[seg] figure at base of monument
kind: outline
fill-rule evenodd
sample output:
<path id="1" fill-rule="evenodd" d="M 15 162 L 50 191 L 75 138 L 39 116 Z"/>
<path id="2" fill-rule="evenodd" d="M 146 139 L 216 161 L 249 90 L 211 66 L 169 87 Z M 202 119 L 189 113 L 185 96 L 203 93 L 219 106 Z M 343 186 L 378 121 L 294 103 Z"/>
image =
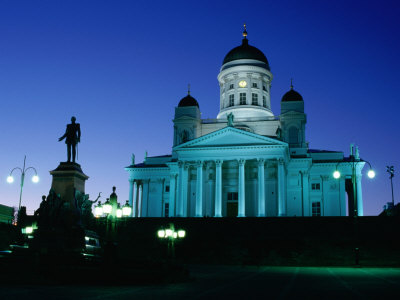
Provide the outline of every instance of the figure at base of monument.
<path id="1" fill-rule="evenodd" d="M 59 141 L 62 141 L 65 137 L 66 141 L 65 142 L 67 146 L 67 158 L 68 158 L 67 162 L 71 162 L 71 151 L 72 153 L 72 162 L 76 163 L 76 159 L 77 145 L 80 141 L 81 132 L 80 129 L 80 124 L 76 122 L 76 118 L 72 116 L 71 120 L 71 124 L 68 124 L 66 130 L 65 134 L 61 137 L 60 136 Z"/>

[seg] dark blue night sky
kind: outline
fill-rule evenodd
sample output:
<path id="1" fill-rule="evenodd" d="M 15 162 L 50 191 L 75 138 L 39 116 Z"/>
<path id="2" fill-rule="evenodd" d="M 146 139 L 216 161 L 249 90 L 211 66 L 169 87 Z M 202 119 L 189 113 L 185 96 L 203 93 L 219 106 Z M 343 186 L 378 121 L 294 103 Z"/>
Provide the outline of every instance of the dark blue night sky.
<path id="1" fill-rule="evenodd" d="M 0 5 L 0 118 L 2 144 L 0 159 L 0 204 L 18 206 L 18 180 L 11 186 L 5 180 L 12 167 L 21 166 L 26 153 L 28 166 L 37 167 L 41 181 L 36 186 L 27 177 L 22 202 L 31 212 L 38 207 L 42 195 L 48 193 L 51 183 L 50 171 L 67 158 L 65 144 L 57 141 L 73 114 L 82 127 L 82 142 L 79 146 L 79 162 L 89 178 L 85 190 L 93 197 L 102 191 L 104 201 L 115 184 L 121 204 L 128 198 L 128 177 L 124 169 L 130 162 L 131 153 L 135 153 L 137 161 L 142 161 L 146 149 L 151 156 L 171 153 L 174 108 L 187 91 L 187 83 L 191 84 L 192 95 L 198 100 L 203 118 L 215 118 L 219 110 L 219 86 L 216 78 L 226 52 L 240 44 L 243 23 L 247 23 L 249 43 L 263 51 L 268 58 L 274 78 L 272 82 L 272 112 L 280 115 L 280 98 L 290 87 L 290 78 L 294 78 L 294 88 L 303 95 L 308 119 L 306 137 L 313 149 L 340 150 L 349 155 L 349 145 L 353 142 L 359 146 L 361 157 L 371 163 L 378 174 L 373 181 L 365 176 L 363 183 L 364 209 L 365 215 L 377 215 L 391 198 L 390 185 L 385 165 L 391 164 L 400 171 L 398 120 L 400 67 L 399 52 L 400 4 L 396 1 L 100 1 L 2 1 Z M 400 187 L 397 175 L 394 179 L 395 198 Z"/>

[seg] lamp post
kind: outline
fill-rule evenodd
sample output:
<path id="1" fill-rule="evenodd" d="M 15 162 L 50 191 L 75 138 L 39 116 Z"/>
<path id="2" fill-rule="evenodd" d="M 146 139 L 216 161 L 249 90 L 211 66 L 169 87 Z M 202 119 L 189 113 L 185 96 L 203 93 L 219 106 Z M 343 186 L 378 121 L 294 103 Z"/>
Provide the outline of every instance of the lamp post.
<path id="1" fill-rule="evenodd" d="M 342 164 L 351 163 L 350 165 L 352 169 L 352 173 L 351 177 L 353 189 L 354 204 L 354 213 L 353 218 L 354 222 L 353 227 L 354 225 L 354 253 L 355 265 L 359 267 L 360 259 L 360 250 L 358 238 L 358 230 L 359 232 L 358 224 L 358 220 L 357 218 L 358 214 L 357 203 L 358 205 L 357 198 L 357 186 L 356 182 L 357 178 L 357 172 L 356 168 L 358 163 L 364 162 L 369 165 L 369 170 L 366 175 L 371 179 L 375 177 L 375 173 L 371 165 L 368 161 L 362 160 L 358 156 L 350 155 L 350 162 L 337 162 L 333 177 L 338 180 L 341 176 L 340 172 L 338 170 L 338 165 L 342 163 Z M 350 211 L 349 214 L 350 216 Z"/>
<path id="2" fill-rule="evenodd" d="M 392 198 L 392 204 L 394 208 L 394 199 L 393 186 L 392 179 L 394 176 L 394 166 L 387 166 L 387 171 L 390 175 L 391 186 Z"/>
<path id="3" fill-rule="evenodd" d="M 351 163 L 352 172 L 351 179 L 352 180 L 354 203 L 353 202 L 354 208 L 353 207 L 354 212 L 354 217 L 358 217 L 357 200 L 357 173 L 356 168 L 357 164 L 363 162 L 368 164 L 370 169 L 369 170 L 367 174 L 370 179 L 371 177 L 371 179 L 375 177 L 375 172 L 372 168 L 371 164 L 367 161 L 359 159 L 356 159 L 354 155 L 350 155 L 350 161 L 348 162 L 338 162 L 336 165 L 335 172 L 334 170 L 333 177 L 338 180 L 341 176 L 341 174 L 338 170 L 338 165 L 341 164 Z"/>
<path id="4" fill-rule="evenodd" d="M 17 169 L 21 171 L 20 189 L 19 204 L 18 208 L 18 212 L 20 211 L 21 205 L 22 195 L 25 177 L 26 171 L 29 171 L 27 170 L 32 169 L 35 173 L 36 174 L 32 177 L 32 181 L 36 184 L 39 180 L 36 169 L 33 167 L 31 167 L 25 168 L 26 164 L 26 154 L 24 157 L 24 161 L 23 168 L 17 167 L 16 167 L 11 170 L 10 174 L 7 178 L 7 182 L 11 184 L 12 183 L 14 182 L 14 177 L 13 179 L 12 173 Z"/>
<path id="5" fill-rule="evenodd" d="M 175 242 L 177 239 L 181 239 L 185 238 L 186 234 L 186 231 L 182 229 L 175 231 L 174 225 L 171 223 L 167 229 L 163 229 L 163 228 L 157 231 L 157 236 L 162 240 L 167 240 L 168 244 L 168 254 L 171 258 L 175 258 Z"/>

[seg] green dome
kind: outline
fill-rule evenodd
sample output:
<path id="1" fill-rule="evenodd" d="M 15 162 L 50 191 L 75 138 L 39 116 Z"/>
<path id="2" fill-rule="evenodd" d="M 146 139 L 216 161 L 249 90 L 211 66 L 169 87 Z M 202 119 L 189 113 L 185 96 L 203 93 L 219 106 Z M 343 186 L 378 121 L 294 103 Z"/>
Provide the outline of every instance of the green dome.
<path id="1" fill-rule="evenodd" d="M 196 99 L 194 98 L 189 94 L 187 96 L 181 99 L 178 105 L 178 107 L 180 107 L 195 106 L 199 107 L 199 105 Z"/>
<path id="2" fill-rule="evenodd" d="M 249 45 L 248 42 L 247 38 L 243 38 L 242 43 L 243 44 L 239 46 L 232 49 L 225 57 L 223 61 L 223 65 L 229 62 L 242 59 L 251 59 L 260 61 L 264 63 L 267 70 L 271 70 L 267 59 L 263 52 L 261 51 L 257 48 Z"/>
<path id="3" fill-rule="evenodd" d="M 281 102 L 288 102 L 299 101 L 303 101 L 303 99 L 302 97 L 297 91 L 293 90 L 293 86 L 291 86 L 291 88 L 287 93 L 286 92 L 282 98 Z"/>

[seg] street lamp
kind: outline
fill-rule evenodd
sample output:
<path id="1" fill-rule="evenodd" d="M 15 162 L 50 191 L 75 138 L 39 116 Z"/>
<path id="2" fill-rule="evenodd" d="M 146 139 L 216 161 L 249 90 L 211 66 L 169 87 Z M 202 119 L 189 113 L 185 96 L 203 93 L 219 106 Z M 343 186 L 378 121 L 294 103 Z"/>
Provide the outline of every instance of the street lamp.
<path id="1" fill-rule="evenodd" d="M 98 218 L 102 216 L 103 214 L 103 210 L 101 202 L 99 201 L 98 205 L 96 206 L 95 207 L 95 217 Z"/>
<path id="2" fill-rule="evenodd" d="M 120 205 L 119 202 L 117 208 L 116 212 L 116 216 L 117 218 L 121 218 L 123 216 L 123 212 L 121 208 L 120 209 Z"/>
<path id="3" fill-rule="evenodd" d="M 182 229 L 175 231 L 174 225 L 170 223 L 169 228 L 165 229 L 161 228 L 161 229 L 157 231 L 157 236 L 162 240 L 167 240 L 168 242 L 168 253 L 173 259 L 175 256 L 175 241 L 178 239 L 183 239 L 186 235 L 186 231 Z"/>
<path id="4" fill-rule="evenodd" d="M 125 217 L 129 217 L 131 215 L 132 209 L 130 205 L 129 206 L 129 201 L 127 200 L 125 204 L 122 208 L 122 215 Z"/>
<path id="5" fill-rule="evenodd" d="M 358 216 L 357 207 L 357 192 L 356 183 L 357 175 L 356 168 L 357 164 L 363 162 L 368 164 L 369 166 L 369 171 L 367 172 L 367 176 L 372 179 L 376 176 L 375 172 L 372 168 L 371 164 L 367 161 L 359 159 L 356 159 L 354 155 L 351 155 L 350 158 L 352 160 L 348 161 L 351 163 L 352 172 L 352 176 L 351 178 L 353 187 L 354 205 L 354 216 Z M 346 162 L 338 162 L 336 165 L 335 172 L 334 170 L 333 177 L 338 180 L 341 176 L 341 174 L 338 169 L 338 165 L 342 163 L 348 163 Z"/>
<path id="6" fill-rule="evenodd" d="M 103 211 L 104 214 L 109 215 L 112 211 L 112 205 L 110 203 L 109 198 L 107 198 L 106 201 L 102 207 Z"/>
<path id="7" fill-rule="evenodd" d="M 392 198 L 392 204 L 394 208 L 394 199 L 393 186 L 392 179 L 394 176 L 394 166 L 387 166 L 387 171 L 390 175 L 391 184 Z"/>
<path id="8" fill-rule="evenodd" d="M 24 161 L 23 168 L 17 167 L 13 168 L 10 173 L 10 174 L 7 178 L 7 182 L 11 184 L 12 183 L 14 182 L 14 178 L 12 175 L 13 171 L 17 169 L 21 171 L 20 190 L 19 204 L 18 208 L 18 212 L 20 211 L 21 205 L 22 194 L 24 183 L 25 175 L 27 170 L 32 169 L 35 173 L 35 174 L 32 178 L 32 182 L 36 183 L 39 182 L 39 177 L 38 177 L 36 169 L 33 167 L 31 167 L 25 168 L 26 164 L 26 154 L 24 157 Z"/>

